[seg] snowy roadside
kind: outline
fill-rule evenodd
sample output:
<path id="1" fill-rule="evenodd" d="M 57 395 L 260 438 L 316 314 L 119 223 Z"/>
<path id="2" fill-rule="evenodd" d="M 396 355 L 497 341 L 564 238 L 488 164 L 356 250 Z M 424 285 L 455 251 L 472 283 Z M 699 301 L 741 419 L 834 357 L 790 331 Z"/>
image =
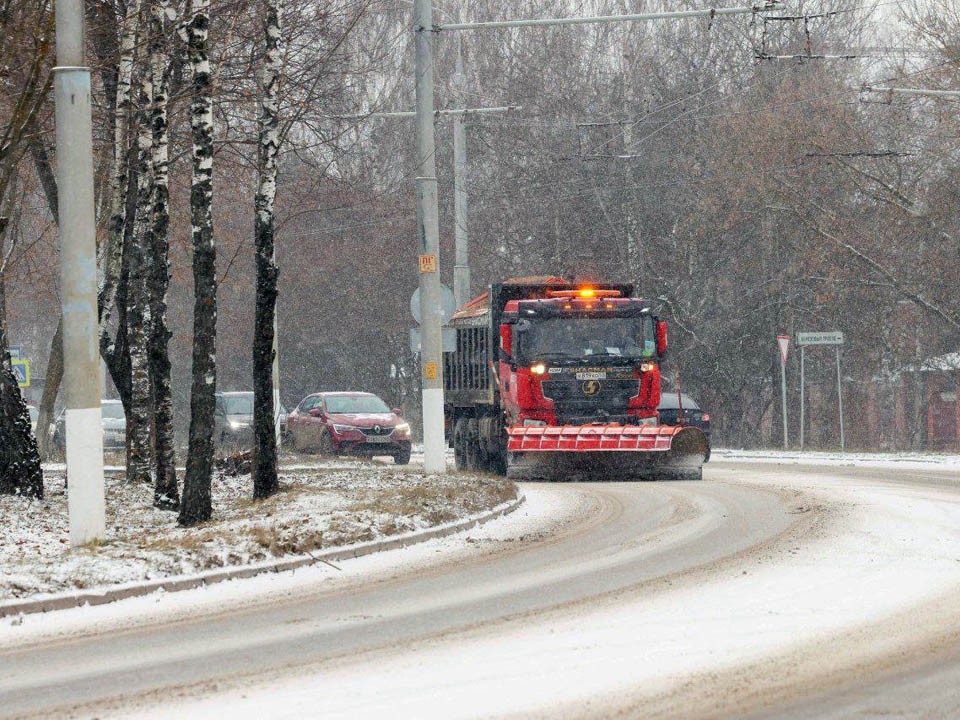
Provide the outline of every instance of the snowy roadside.
<path id="1" fill-rule="evenodd" d="M 950 454 L 907 452 L 891 453 L 800 451 L 766 449 L 762 450 L 745 450 L 721 448 L 714 448 L 708 466 L 714 462 L 733 461 L 745 461 L 762 463 L 876 467 L 919 469 L 960 470 L 960 455 Z"/>
<path id="2" fill-rule="evenodd" d="M 188 575 L 219 568 L 241 566 L 357 543 L 374 541 L 454 521 L 485 511 L 517 496 L 514 484 L 508 481 L 488 476 L 461 474 L 429 476 L 414 469 L 400 469 L 373 463 L 338 463 L 281 472 L 281 493 L 263 502 L 251 501 L 252 483 L 250 476 L 228 477 L 217 474 L 213 484 L 214 520 L 188 530 L 177 527 L 175 514 L 152 508 L 152 487 L 126 484 L 121 476 L 108 475 L 106 482 L 107 508 L 107 536 L 101 544 L 73 549 L 68 544 L 68 522 L 63 473 L 46 472 L 46 497 L 42 502 L 7 496 L 0 498 L 0 601 L 31 597 L 36 595 Z"/>

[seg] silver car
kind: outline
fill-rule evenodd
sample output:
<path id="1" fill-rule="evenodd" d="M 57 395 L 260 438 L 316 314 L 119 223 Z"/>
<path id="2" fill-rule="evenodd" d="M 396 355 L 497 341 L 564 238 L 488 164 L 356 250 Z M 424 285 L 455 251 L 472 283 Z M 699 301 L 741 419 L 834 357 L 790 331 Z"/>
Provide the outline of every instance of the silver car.
<path id="1" fill-rule="evenodd" d="M 126 443 L 126 422 L 124 409 L 120 400 L 103 399 L 101 403 L 101 422 L 103 430 L 103 446 L 105 452 L 114 452 L 124 450 Z M 61 410 L 52 427 L 52 437 L 54 446 L 61 452 L 65 451 L 66 428 L 66 421 L 65 410 Z"/>

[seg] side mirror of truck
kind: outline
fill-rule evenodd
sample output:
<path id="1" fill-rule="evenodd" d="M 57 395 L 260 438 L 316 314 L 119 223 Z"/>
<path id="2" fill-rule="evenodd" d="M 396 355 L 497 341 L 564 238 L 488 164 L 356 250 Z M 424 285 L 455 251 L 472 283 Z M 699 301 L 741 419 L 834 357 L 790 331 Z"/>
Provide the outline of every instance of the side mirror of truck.
<path id="1" fill-rule="evenodd" d="M 658 356 L 662 357 L 666 354 L 667 348 L 667 323 L 663 321 L 656 321 L 656 343 Z"/>
<path id="2" fill-rule="evenodd" d="M 499 360 L 509 361 L 509 358 L 512 352 L 512 325 L 504 324 L 500 326 Z"/>

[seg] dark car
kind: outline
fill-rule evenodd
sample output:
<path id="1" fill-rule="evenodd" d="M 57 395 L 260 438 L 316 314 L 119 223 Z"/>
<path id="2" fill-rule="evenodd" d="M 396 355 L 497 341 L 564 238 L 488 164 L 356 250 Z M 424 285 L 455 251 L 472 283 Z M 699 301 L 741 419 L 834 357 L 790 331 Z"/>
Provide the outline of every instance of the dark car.
<path id="1" fill-rule="evenodd" d="M 323 392 L 307 396 L 288 416 L 287 427 L 294 449 L 301 452 L 317 452 L 330 455 L 358 455 L 362 456 L 391 455 L 397 464 L 405 465 L 410 461 L 411 444 L 410 427 L 396 409 L 392 410 L 375 394 L 359 392 Z"/>
<path id="2" fill-rule="evenodd" d="M 254 393 L 249 391 L 216 392 L 214 440 L 217 447 L 222 450 L 242 450 L 252 448 L 253 440 L 252 421 L 253 415 Z"/>
<path id="3" fill-rule="evenodd" d="M 699 427 L 704 433 L 707 440 L 707 449 L 706 460 L 709 460 L 711 452 L 711 444 L 710 415 L 704 411 L 689 395 L 681 393 L 678 399 L 678 392 L 663 389 L 658 410 L 660 423 L 667 425 L 681 425 Z"/>
<path id="4" fill-rule="evenodd" d="M 242 450 L 251 448 L 253 444 L 253 423 L 254 393 L 250 391 L 226 391 L 216 393 L 215 420 L 214 438 L 218 448 L 229 450 Z M 285 441 L 287 434 L 287 412 L 281 402 L 277 411 L 280 428 L 281 443 Z"/>

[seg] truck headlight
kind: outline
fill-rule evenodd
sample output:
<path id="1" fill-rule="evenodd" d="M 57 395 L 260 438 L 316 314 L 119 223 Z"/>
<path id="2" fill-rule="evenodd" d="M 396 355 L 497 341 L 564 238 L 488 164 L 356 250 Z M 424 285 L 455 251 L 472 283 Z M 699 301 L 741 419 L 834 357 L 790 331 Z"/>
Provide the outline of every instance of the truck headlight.
<path id="1" fill-rule="evenodd" d="M 523 419 L 523 427 L 544 427 L 548 424 L 546 421 L 537 419 Z"/>
<path id="2" fill-rule="evenodd" d="M 640 367 L 641 372 L 647 372 L 651 371 L 656 368 L 656 364 L 651 362 L 643 362 Z"/>

